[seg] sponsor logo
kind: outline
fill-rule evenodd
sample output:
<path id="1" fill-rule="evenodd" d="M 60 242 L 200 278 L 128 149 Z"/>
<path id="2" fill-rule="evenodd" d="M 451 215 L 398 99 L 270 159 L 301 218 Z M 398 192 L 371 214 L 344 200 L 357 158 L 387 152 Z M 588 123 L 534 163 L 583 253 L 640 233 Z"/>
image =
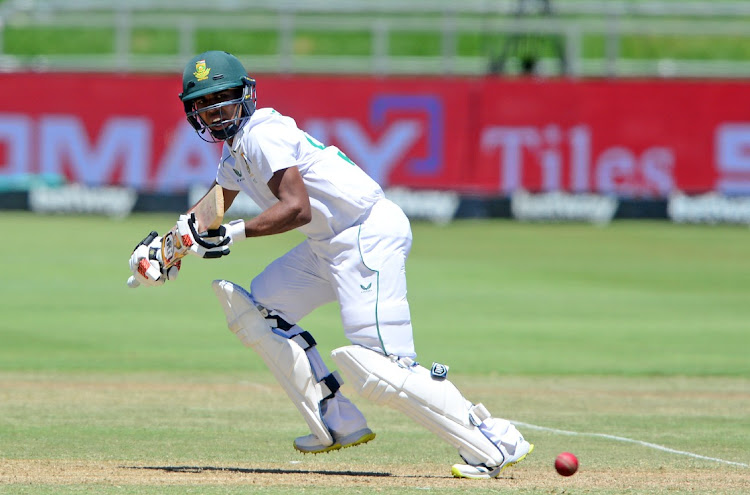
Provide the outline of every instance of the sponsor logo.
<path id="1" fill-rule="evenodd" d="M 77 184 L 58 187 L 34 187 L 29 192 L 29 202 L 31 210 L 38 213 L 65 213 L 98 214 L 116 218 L 124 218 L 130 214 L 137 200 L 137 194 L 135 190 L 129 188 L 113 187 L 87 187 Z"/>
<path id="2" fill-rule="evenodd" d="M 511 198 L 511 209 L 514 219 L 526 221 L 584 221 L 599 224 L 607 224 L 613 219 L 619 203 L 616 197 L 593 194 L 571 194 L 560 192 L 553 192 L 538 194 L 532 194 L 522 191 L 513 194 Z"/>
<path id="3" fill-rule="evenodd" d="M 676 153 L 674 149 L 665 145 L 655 144 L 643 150 L 634 146 L 620 145 L 611 146 L 600 151 L 595 145 L 594 131 L 589 125 L 578 125 L 568 128 L 555 124 L 543 126 L 489 126 L 482 129 L 480 145 L 484 153 L 496 153 L 500 174 L 500 188 L 506 195 L 523 188 L 539 189 L 546 192 L 569 190 L 576 192 L 595 191 L 599 193 L 632 196 L 663 196 L 673 190 L 675 181 Z M 528 176 L 532 170 L 539 170 L 541 174 L 538 179 Z"/>
<path id="4" fill-rule="evenodd" d="M 680 193 L 676 193 L 669 197 L 667 208 L 668 216 L 673 221 L 679 223 L 697 223 L 712 224 L 725 223 L 750 224 L 750 198 L 744 197 L 729 197 L 716 193 L 709 193 L 701 195 L 690 196 Z"/>
<path id="5" fill-rule="evenodd" d="M 406 188 L 394 187 L 386 190 L 385 193 L 387 198 L 399 206 L 410 219 L 425 219 L 440 224 L 445 224 L 453 220 L 460 205 L 460 197 L 458 193 L 449 191 L 427 190 L 423 190 L 419 191 Z"/>
<path id="6" fill-rule="evenodd" d="M 717 171 L 719 175 L 717 186 L 718 191 L 728 195 L 742 195 L 747 196 L 750 192 L 750 122 L 733 122 L 720 125 L 715 130 L 714 146 L 717 165 Z"/>
<path id="7" fill-rule="evenodd" d="M 205 60 L 201 60 L 196 63 L 196 70 L 193 74 L 199 82 L 207 79 L 211 70 L 210 68 L 207 68 Z"/>
<path id="8" fill-rule="evenodd" d="M 372 284 L 372 282 L 366 286 L 364 285 L 360 285 L 360 289 L 361 288 L 363 292 L 367 292 L 371 290 Z"/>

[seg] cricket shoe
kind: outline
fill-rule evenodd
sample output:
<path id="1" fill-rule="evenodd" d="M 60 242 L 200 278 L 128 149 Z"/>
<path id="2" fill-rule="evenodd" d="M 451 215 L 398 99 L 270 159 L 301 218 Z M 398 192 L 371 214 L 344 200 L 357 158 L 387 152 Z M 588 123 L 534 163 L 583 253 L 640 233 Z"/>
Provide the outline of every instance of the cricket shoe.
<path id="1" fill-rule="evenodd" d="M 517 445 L 513 455 L 506 456 L 506 461 L 498 466 L 491 468 L 481 465 L 456 464 L 452 466 L 451 472 L 453 476 L 457 478 L 480 479 L 485 479 L 496 478 L 503 470 L 516 464 L 525 459 L 527 455 L 533 451 L 534 445 L 524 440 Z"/>
<path id="2" fill-rule="evenodd" d="M 312 434 L 296 438 L 294 442 L 294 448 L 299 451 L 305 454 L 311 453 L 313 454 L 324 453 L 349 447 L 360 445 L 368 442 L 374 439 L 376 435 L 368 428 L 364 428 L 342 437 L 334 436 L 334 444 L 327 446 L 322 445 L 317 437 Z"/>

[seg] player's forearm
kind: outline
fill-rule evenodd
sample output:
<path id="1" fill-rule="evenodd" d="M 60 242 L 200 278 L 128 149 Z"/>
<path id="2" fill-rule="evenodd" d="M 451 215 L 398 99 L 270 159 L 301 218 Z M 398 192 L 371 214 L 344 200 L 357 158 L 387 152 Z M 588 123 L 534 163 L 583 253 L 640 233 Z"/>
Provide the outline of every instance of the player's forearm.
<path id="1" fill-rule="evenodd" d="M 257 237 L 277 234 L 286 232 L 305 225 L 311 221 L 311 214 L 310 209 L 303 206 L 289 205 L 279 202 L 252 219 L 245 221 L 245 233 L 246 237 Z"/>

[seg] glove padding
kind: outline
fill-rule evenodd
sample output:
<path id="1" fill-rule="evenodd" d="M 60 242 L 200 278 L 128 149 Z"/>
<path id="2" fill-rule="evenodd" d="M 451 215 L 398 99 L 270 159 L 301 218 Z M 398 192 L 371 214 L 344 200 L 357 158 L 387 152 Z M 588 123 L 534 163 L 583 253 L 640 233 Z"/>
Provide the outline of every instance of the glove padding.
<path id="1" fill-rule="evenodd" d="M 190 242 L 184 242 L 189 248 L 190 253 L 202 258 L 218 258 L 230 254 L 229 246 L 233 243 L 235 238 L 244 238 L 244 220 L 238 220 L 222 225 L 216 229 L 210 229 L 205 232 L 199 233 L 197 230 L 195 216 L 193 213 L 186 215 L 181 215 L 178 220 L 177 226 L 181 237 L 189 236 Z"/>
<path id="2" fill-rule="evenodd" d="M 175 280 L 179 273 L 181 266 L 180 260 L 173 266 L 166 269 L 161 264 L 161 255 L 162 237 L 157 232 L 153 231 L 135 247 L 128 264 L 133 275 L 128 280 L 127 285 L 132 288 L 135 288 L 142 284 L 149 286 L 159 286 L 164 284 L 168 280 Z"/>

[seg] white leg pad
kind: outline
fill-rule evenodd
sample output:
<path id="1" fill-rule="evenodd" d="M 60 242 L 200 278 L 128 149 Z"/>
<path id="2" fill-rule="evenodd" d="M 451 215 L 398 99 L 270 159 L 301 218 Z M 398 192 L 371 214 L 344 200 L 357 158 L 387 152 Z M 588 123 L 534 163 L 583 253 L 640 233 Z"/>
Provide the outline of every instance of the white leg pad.
<path id="1" fill-rule="evenodd" d="M 458 389 L 449 380 L 437 380 L 431 377 L 429 370 L 412 362 L 407 357 L 397 360 L 361 346 L 347 346 L 333 350 L 332 358 L 360 395 L 379 404 L 386 405 L 400 411 L 438 436 L 457 449 L 466 462 L 473 465 L 500 466 L 506 457 L 496 444 L 488 438 L 479 426 L 486 419 L 492 419 L 482 404 L 475 406 L 464 398 Z"/>
<path id="2" fill-rule="evenodd" d="M 298 409 L 307 423 L 312 433 L 318 437 L 324 445 L 332 445 L 334 440 L 321 415 L 320 406 L 321 401 L 332 393 L 323 380 L 317 383 L 304 349 L 293 340 L 277 335 L 255 305 L 251 297 L 242 287 L 225 280 L 214 280 L 212 286 L 224 310 L 229 328 L 245 345 L 254 349 L 263 360 Z"/>

